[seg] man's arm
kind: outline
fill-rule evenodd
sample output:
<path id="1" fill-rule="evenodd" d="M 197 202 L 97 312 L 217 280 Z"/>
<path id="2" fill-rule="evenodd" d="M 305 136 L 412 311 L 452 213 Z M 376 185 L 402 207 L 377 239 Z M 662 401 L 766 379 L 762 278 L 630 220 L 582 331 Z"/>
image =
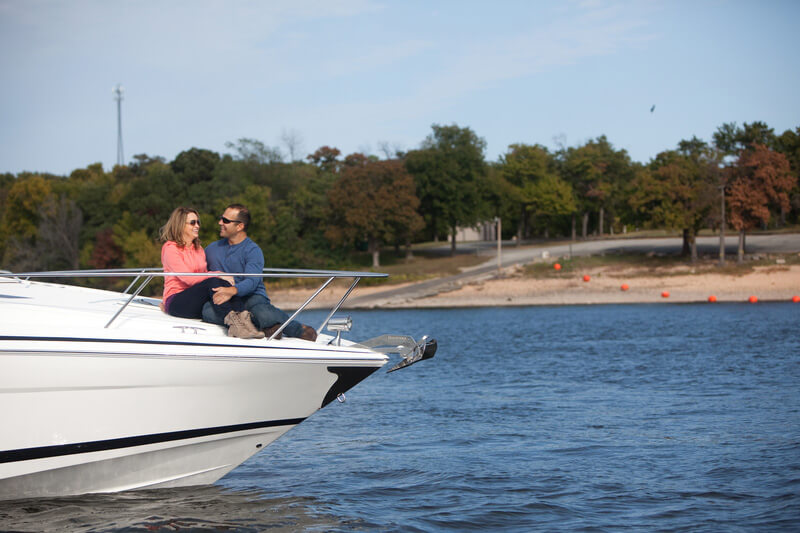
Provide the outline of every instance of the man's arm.
<path id="1" fill-rule="evenodd" d="M 262 274 L 264 266 L 264 258 L 263 253 L 259 247 L 253 243 L 245 252 L 244 265 L 243 273 L 254 274 Z M 255 292 L 262 280 L 260 277 L 238 277 L 235 285 L 238 295 L 245 297 Z"/>

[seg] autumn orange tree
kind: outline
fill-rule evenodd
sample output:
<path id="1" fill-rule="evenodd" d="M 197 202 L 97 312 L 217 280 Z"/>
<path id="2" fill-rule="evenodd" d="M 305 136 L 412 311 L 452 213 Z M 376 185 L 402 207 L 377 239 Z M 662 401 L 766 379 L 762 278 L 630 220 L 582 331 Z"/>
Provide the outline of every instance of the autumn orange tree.
<path id="1" fill-rule="evenodd" d="M 417 211 L 420 202 L 416 195 L 414 181 L 400 160 L 377 160 L 368 158 L 360 154 L 354 154 L 346 158 L 339 178 L 328 192 L 329 214 L 328 227 L 324 235 L 332 242 L 343 245 L 366 241 L 371 254 L 373 267 L 380 267 L 380 248 L 382 244 L 401 239 L 410 243 L 412 236 L 424 226 L 424 221 Z"/>
<path id="2" fill-rule="evenodd" d="M 789 193 L 797 183 L 797 176 L 793 175 L 786 157 L 762 144 L 754 143 L 749 148 L 742 150 L 735 165 L 734 178 L 729 191 L 730 223 L 739 233 L 739 243 L 737 257 L 738 262 L 742 263 L 745 250 L 745 232 L 761 225 L 766 225 L 770 219 L 770 207 L 789 210 Z"/>

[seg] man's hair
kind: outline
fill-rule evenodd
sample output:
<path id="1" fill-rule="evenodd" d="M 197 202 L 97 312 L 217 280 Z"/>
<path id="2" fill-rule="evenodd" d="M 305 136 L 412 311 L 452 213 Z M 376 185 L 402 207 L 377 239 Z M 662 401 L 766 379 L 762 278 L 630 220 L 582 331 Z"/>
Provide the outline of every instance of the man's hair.
<path id="1" fill-rule="evenodd" d="M 177 243 L 180 247 L 184 247 L 190 244 L 193 244 L 195 248 L 200 248 L 201 244 L 199 238 L 195 238 L 191 243 L 187 243 L 183 241 L 183 232 L 188 215 L 193 213 L 199 218 L 199 214 L 195 209 L 181 206 L 176 208 L 172 213 L 166 224 L 160 228 L 160 237 L 162 242 L 173 241 Z"/>
<path id="2" fill-rule="evenodd" d="M 238 213 L 237 218 L 240 222 L 244 224 L 244 231 L 248 231 L 249 224 L 251 219 L 249 210 L 245 206 L 241 204 L 235 203 L 235 204 L 228 205 L 226 209 L 235 209 Z"/>

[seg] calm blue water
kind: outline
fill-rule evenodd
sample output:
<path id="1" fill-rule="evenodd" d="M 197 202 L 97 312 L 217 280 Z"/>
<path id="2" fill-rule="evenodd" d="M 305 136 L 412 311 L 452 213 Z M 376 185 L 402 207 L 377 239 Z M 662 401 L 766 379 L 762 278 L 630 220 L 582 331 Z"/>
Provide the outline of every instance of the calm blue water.
<path id="1" fill-rule="evenodd" d="M 346 403 L 334 402 L 212 487 L 7 503 L 0 503 L 0 530 L 152 531 L 159 530 L 296 531 L 596 530 L 737 531 L 800 529 L 800 304 L 657 305 L 351 312 L 355 324 L 349 338 L 363 339 L 387 332 L 433 335 L 440 340 L 437 358 L 391 374 L 377 373 L 348 393 Z"/>

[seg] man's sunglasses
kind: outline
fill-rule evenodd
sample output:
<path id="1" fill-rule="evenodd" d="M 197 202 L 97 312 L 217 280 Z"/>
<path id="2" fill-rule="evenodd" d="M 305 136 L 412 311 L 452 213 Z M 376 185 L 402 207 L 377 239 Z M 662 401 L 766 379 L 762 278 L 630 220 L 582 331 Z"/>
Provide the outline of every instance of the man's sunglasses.
<path id="1" fill-rule="evenodd" d="M 187 223 L 193 226 L 198 225 L 196 226 L 200 226 L 201 223 L 199 219 L 195 219 L 193 220 L 188 220 Z"/>
<path id="2" fill-rule="evenodd" d="M 225 224 L 236 223 L 242 223 L 241 221 L 228 219 L 226 217 L 222 216 L 220 216 L 219 219 L 220 220 Z"/>

